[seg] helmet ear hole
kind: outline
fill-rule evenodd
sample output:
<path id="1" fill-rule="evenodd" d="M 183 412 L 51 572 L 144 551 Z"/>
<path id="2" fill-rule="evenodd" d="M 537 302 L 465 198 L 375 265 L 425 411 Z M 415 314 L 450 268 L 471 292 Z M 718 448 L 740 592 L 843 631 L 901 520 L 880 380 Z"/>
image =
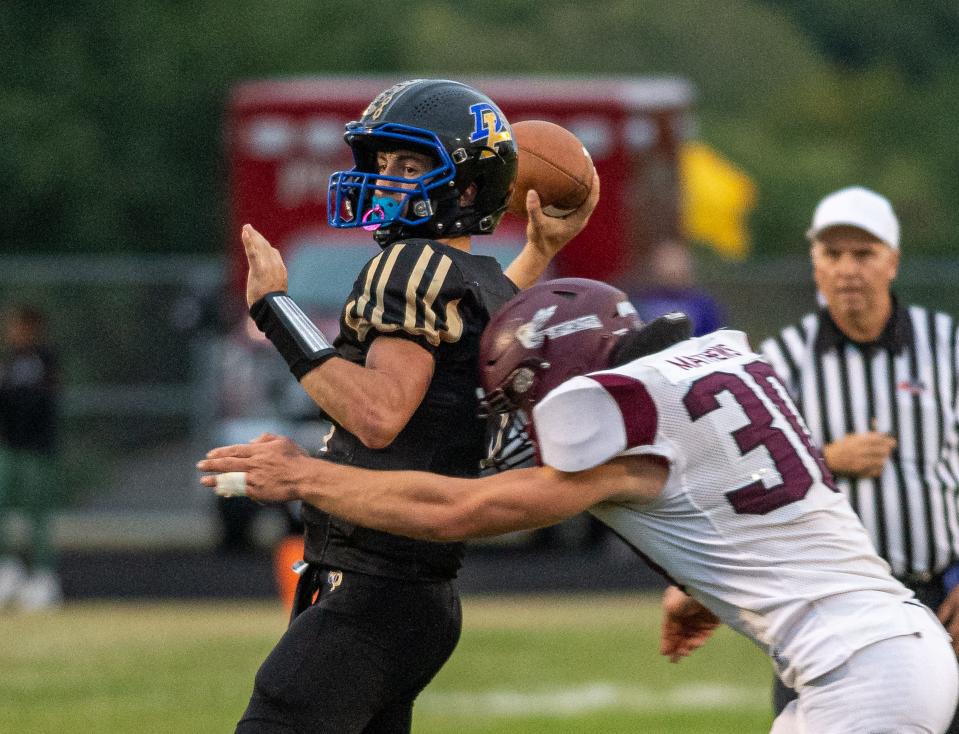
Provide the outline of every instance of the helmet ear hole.
<path id="1" fill-rule="evenodd" d="M 459 205 L 462 207 L 468 207 L 472 205 L 476 198 L 478 188 L 476 182 L 471 182 L 466 187 L 459 197 Z"/>
<path id="2" fill-rule="evenodd" d="M 511 392 L 516 395 L 523 395 L 529 392 L 535 380 L 535 373 L 530 367 L 526 366 L 520 368 L 515 371 L 511 379 L 510 383 Z"/>

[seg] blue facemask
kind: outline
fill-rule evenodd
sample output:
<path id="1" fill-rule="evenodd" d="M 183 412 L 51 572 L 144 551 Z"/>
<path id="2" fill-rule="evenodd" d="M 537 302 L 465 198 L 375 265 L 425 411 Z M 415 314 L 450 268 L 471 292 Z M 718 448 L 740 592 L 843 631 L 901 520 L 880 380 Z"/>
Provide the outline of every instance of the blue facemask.
<path id="1" fill-rule="evenodd" d="M 337 171 L 331 175 L 328 188 L 328 221 L 331 226 L 339 228 L 361 227 L 371 232 L 395 222 L 407 226 L 417 226 L 429 220 L 433 214 L 429 199 L 439 190 L 446 191 L 456 175 L 456 167 L 449 154 L 433 132 L 399 124 L 387 124 L 374 128 L 354 127 L 353 134 L 371 141 L 371 147 L 378 143 L 395 148 L 404 146 L 430 153 L 437 161 L 436 167 L 417 178 L 410 179 L 383 175 L 374 171 L 362 170 L 358 166 L 348 171 Z M 382 196 L 383 191 L 395 196 Z"/>

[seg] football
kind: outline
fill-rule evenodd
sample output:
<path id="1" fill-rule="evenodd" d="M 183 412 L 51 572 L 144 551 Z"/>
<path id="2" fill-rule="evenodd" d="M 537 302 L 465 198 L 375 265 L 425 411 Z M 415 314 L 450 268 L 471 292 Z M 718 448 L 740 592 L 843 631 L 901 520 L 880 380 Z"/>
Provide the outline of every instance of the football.
<path id="1" fill-rule="evenodd" d="M 511 126 L 518 149 L 518 172 L 508 210 L 515 215 L 526 219 L 526 194 L 529 189 L 534 189 L 539 194 L 543 210 L 548 216 L 561 217 L 568 215 L 585 201 L 592 187 L 594 168 L 590 155 L 576 136 L 561 126 L 542 120 L 519 121 Z"/>

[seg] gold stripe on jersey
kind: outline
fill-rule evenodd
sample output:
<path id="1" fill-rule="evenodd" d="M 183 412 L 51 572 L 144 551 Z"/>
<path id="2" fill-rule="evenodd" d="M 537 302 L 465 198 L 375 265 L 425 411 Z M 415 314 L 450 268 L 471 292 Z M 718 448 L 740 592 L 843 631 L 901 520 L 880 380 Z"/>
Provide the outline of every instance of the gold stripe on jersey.
<path id="1" fill-rule="evenodd" d="M 369 262 L 363 293 L 358 300 L 347 302 L 344 311 L 344 322 L 346 326 L 356 332 L 358 340 L 363 341 L 372 325 L 372 314 L 369 320 L 364 315 L 373 297 L 373 289 L 376 272 L 385 252 L 381 252 Z M 377 305 L 374 309 L 374 315 L 378 306 L 382 315 L 382 294 L 398 253 L 405 245 L 399 244 L 392 250 L 381 275 L 376 281 Z"/>
<path id="2" fill-rule="evenodd" d="M 452 343 L 458 341 L 463 332 L 463 322 L 460 316 L 458 307 L 461 299 L 456 299 L 449 302 L 447 305 L 445 317 L 447 326 L 446 330 L 439 335 L 445 341 Z"/>
<path id="3" fill-rule="evenodd" d="M 404 330 L 412 332 L 416 328 L 417 292 L 430 259 L 434 255 L 434 251 L 428 247 L 424 247 L 414 267 L 407 283 L 405 309 L 403 326 Z"/>
<path id="4" fill-rule="evenodd" d="M 364 325 L 363 313 L 370 300 L 374 276 L 384 253 L 381 252 L 372 259 L 367 267 L 367 274 L 363 293 L 357 300 L 348 302 L 344 309 L 344 321 L 347 326 L 357 332 L 358 337 L 362 342 L 369 327 Z"/>
<path id="5" fill-rule="evenodd" d="M 402 243 L 394 246 L 388 256 L 386 262 L 378 279 L 376 290 L 376 304 L 369 318 L 370 325 L 381 326 L 383 322 L 383 315 L 385 308 L 384 298 L 385 290 L 393 271 L 397 259 L 399 255 L 406 246 Z"/>
<path id="6" fill-rule="evenodd" d="M 423 331 L 431 343 L 438 346 L 440 339 L 435 325 L 436 315 L 433 304 L 442 287 L 452 263 L 451 259 L 444 255 L 438 264 L 432 280 L 423 298 L 424 314 Z"/>
<path id="7" fill-rule="evenodd" d="M 400 330 L 413 336 L 423 337 L 431 346 L 438 347 L 442 341 L 452 343 L 460 339 L 465 328 L 458 309 L 460 298 L 444 303 L 435 303 L 442 292 L 452 265 L 452 259 L 446 255 L 439 255 L 431 247 L 424 247 L 410 271 L 403 293 L 403 312 L 402 315 L 392 306 L 387 311 L 387 285 L 394 274 L 398 257 L 405 245 L 401 242 L 371 261 L 363 295 L 354 302 L 348 302 L 343 319 L 347 327 L 356 332 L 358 339 L 364 342 L 370 329 L 386 334 Z M 437 264 L 421 299 L 418 297 L 433 260 Z M 380 273 L 373 277 L 380 256 L 388 255 Z M 390 302 L 395 304 L 399 295 L 394 282 L 391 292 L 394 297 Z M 422 304 L 422 325 L 418 325 L 417 304 Z M 364 314 L 371 304 L 374 304 L 367 318 Z"/>

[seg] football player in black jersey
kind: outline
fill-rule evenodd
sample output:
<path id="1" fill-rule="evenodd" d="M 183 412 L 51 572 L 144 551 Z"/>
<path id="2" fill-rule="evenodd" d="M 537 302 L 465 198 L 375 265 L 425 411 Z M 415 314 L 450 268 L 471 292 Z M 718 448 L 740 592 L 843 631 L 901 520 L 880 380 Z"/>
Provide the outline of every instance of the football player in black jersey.
<path id="1" fill-rule="evenodd" d="M 416 469 L 460 477 L 476 475 L 485 452 L 484 424 L 478 417 L 478 340 L 492 313 L 519 290 L 537 281 L 555 253 L 584 227 L 599 197 L 598 179 L 587 202 L 565 219 L 544 216 L 535 192 L 528 193 L 528 242 L 504 273 L 493 258 L 470 254 L 471 236 L 492 233 L 506 210 L 517 168 L 517 150 L 508 121 L 490 97 L 454 81 L 418 79 L 398 84 L 377 95 L 358 121 L 347 125 L 345 138 L 354 153 L 355 167 L 330 176 L 328 217 L 333 227 L 364 227 L 383 248 L 361 271 L 341 313 L 339 334 L 331 344 L 288 296 L 286 270 L 279 252 L 248 224 L 241 233 L 250 267 L 246 292 L 252 318 L 285 358 L 293 374 L 335 426 L 324 456 L 331 461 L 376 469 Z M 413 701 L 450 655 L 458 640 L 461 618 L 457 593 L 451 583 L 462 561 L 462 544 L 425 542 L 367 529 L 304 505 L 306 569 L 299 584 L 290 627 L 258 671 L 250 702 L 237 732 L 313 732 L 381 734 L 410 731 Z"/>

